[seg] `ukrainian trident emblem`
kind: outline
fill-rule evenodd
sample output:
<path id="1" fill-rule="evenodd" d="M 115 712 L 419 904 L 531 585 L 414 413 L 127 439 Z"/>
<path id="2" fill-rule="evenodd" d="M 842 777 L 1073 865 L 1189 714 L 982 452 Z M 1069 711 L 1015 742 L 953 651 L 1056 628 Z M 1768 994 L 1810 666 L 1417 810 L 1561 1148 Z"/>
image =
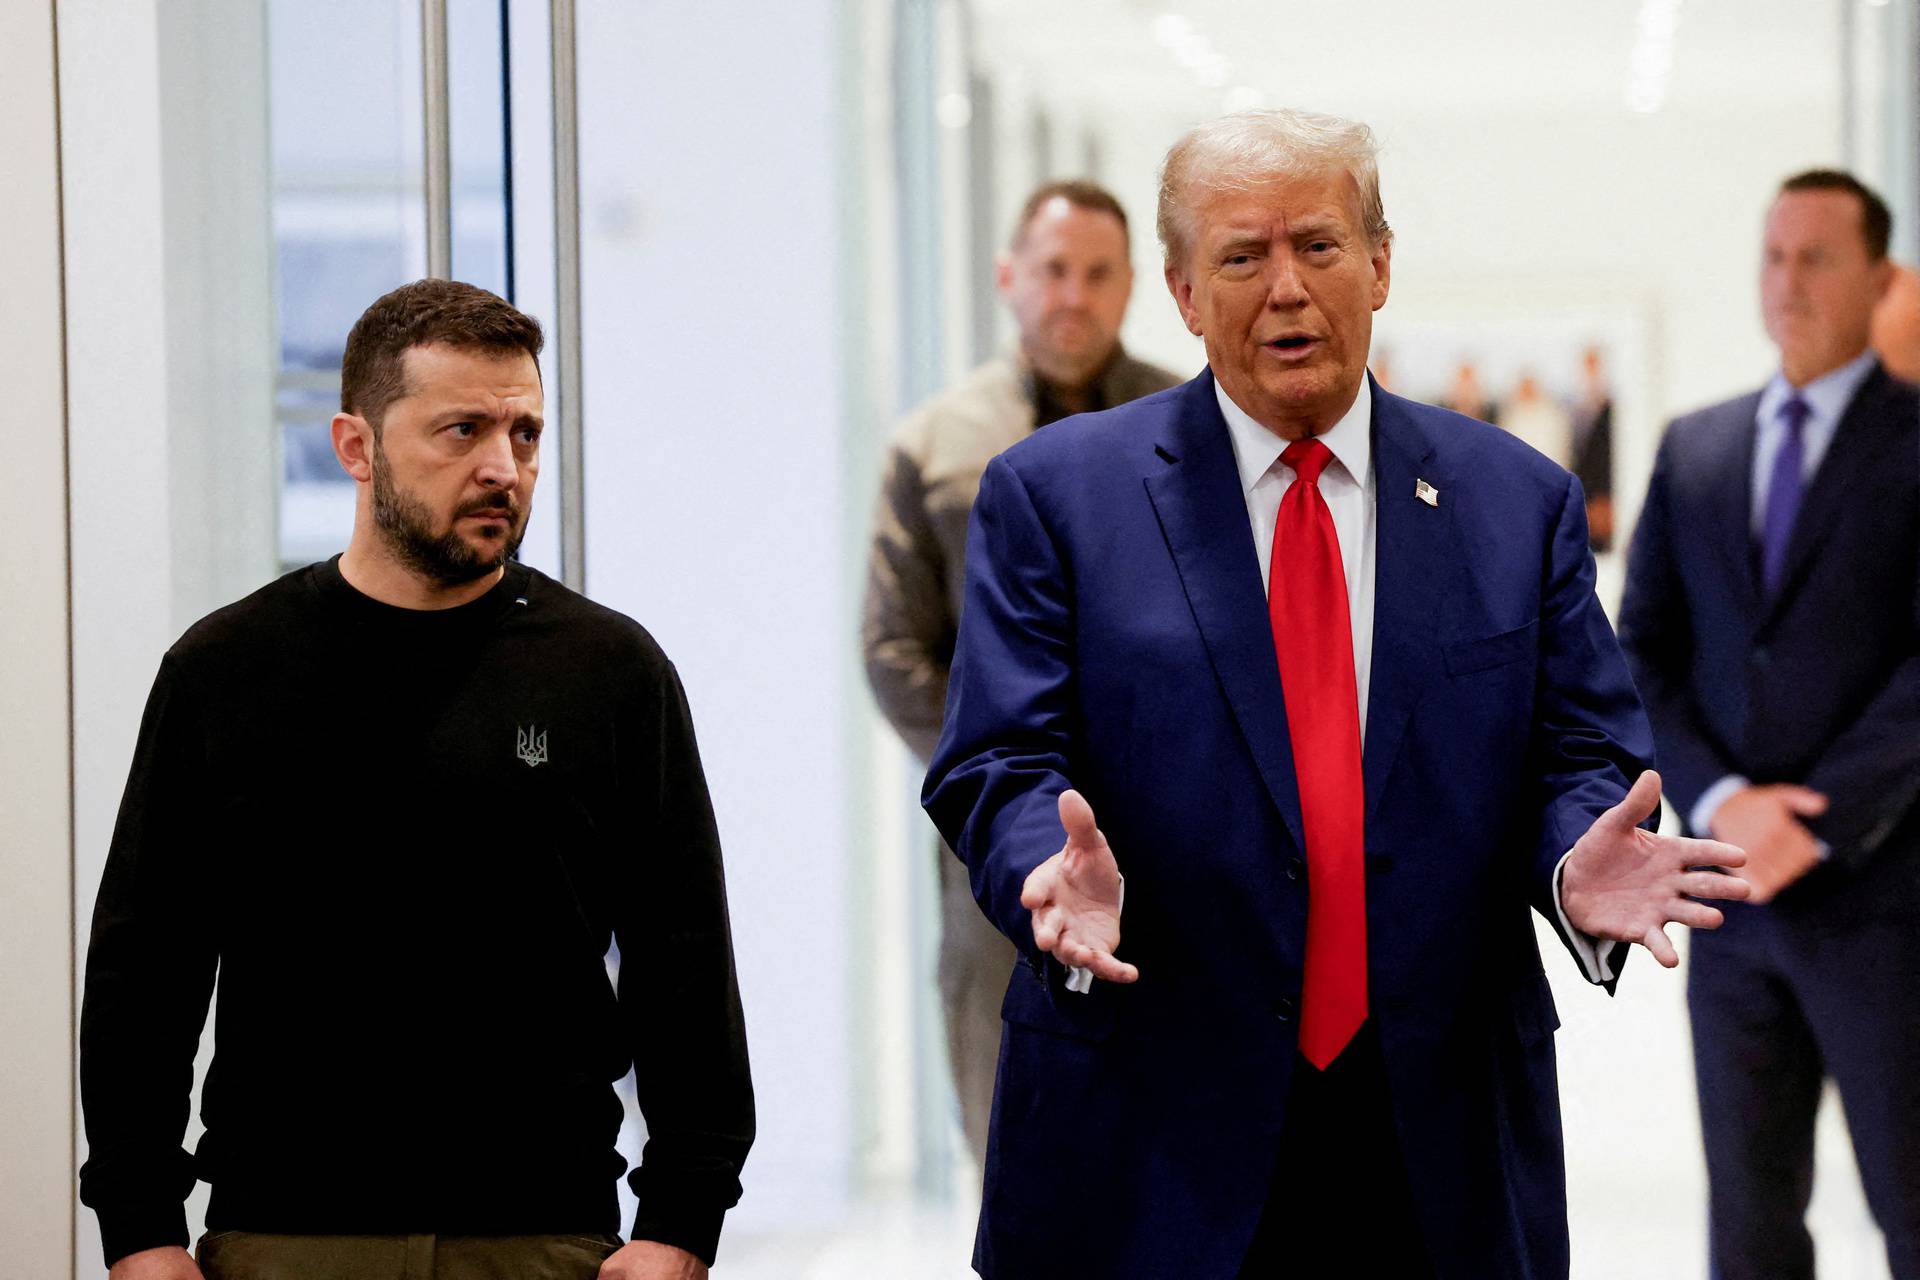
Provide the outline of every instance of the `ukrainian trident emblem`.
<path id="1" fill-rule="evenodd" d="M 548 753 L 547 746 L 548 734 L 544 732 L 535 733 L 536 725 L 517 730 L 517 757 L 530 767 L 536 767 L 548 761 Z"/>

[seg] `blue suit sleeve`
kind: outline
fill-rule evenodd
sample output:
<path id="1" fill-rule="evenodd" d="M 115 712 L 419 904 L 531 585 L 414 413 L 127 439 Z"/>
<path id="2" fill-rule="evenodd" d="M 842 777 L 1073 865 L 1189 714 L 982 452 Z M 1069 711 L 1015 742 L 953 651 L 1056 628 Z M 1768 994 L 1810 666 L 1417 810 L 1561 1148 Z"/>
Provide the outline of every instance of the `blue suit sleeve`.
<path id="1" fill-rule="evenodd" d="M 1045 958 L 1034 943 L 1029 912 L 1018 901 L 1028 874 L 1065 844 L 1056 799 L 1068 787 L 1074 730 L 1074 624 L 1070 586 L 1071 566 L 1065 563 L 1020 477 L 1004 458 L 995 458 L 984 474 L 969 526 L 964 597 L 950 677 L 943 732 L 923 788 L 922 804 L 968 870 L 973 894 L 989 918 L 1036 970 L 1045 971 Z"/>
<path id="2" fill-rule="evenodd" d="M 1690 615 L 1672 545 L 1671 435 L 1661 448 L 1630 548 L 1626 584 L 1620 612 L 1620 640 L 1656 731 L 1664 793 L 1687 822 L 1702 795 L 1721 779 L 1740 771 L 1718 751 L 1700 724 L 1688 678 L 1693 646 Z"/>
<path id="3" fill-rule="evenodd" d="M 1920 582 L 1915 583 L 1907 656 L 1894 668 L 1891 678 L 1857 718 L 1829 747 L 1805 779 L 1806 785 L 1829 796 L 1828 812 L 1808 821 L 1811 831 L 1829 846 L 1833 862 L 1856 869 L 1868 862 L 1920 798 Z"/>
<path id="4" fill-rule="evenodd" d="M 1653 759 L 1652 735 L 1617 640 L 1594 591 L 1595 569 L 1588 539 L 1584 498 L 1577 480 L 1570 476 L 1549 549 L 1541 623 L 1541 663 L 1536 698 L 1532 750 L 1543 815 L 1532 876 L 1533 905 L 1552 925 L 1578 961 L 1581 953 L 1564 929 L 1555 897 L 1555 872 L 1564 856 L 1602 813 L 1616 805 Z M 1626 948 L 1615 948 L 1612 967 L 1617 976 Z"/>

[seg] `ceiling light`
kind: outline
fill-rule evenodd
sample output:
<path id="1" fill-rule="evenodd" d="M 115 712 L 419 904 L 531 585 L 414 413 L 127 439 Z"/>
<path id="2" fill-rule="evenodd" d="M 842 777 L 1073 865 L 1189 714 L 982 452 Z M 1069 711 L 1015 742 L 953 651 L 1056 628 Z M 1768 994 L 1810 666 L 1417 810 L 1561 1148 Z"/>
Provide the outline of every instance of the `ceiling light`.
<path id="1" fill-rule="evenodd" d="M 1191 26 L 1187 19 L 1176 13 L 1168 13 L 1155 18 L 1151 29 L 1153 38 L 1164 47 L 1173 48 L 1191 33 Z"/>
<path id="2" fill-rule="evenodd" d="M 1637 18 L 1635 43 L 1630 56 L 1625 96 L 1626 105 L 1637 113 L 1649 114 L 1658 111 L 1665 103 L 1671 76 L 1681 0 L 1642 0 Z"/>

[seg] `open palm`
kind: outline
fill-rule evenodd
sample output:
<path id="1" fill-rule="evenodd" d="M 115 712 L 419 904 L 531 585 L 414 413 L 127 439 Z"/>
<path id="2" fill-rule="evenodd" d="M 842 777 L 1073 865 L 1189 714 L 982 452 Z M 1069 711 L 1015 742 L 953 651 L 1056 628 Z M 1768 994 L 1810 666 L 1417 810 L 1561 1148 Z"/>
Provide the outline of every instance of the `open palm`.
<path id="1" fill-rule="evenodd" d="M 1062 849 L 1035 868 L 1024 883 L 1020 903 L 1030 911 L 1036 945 L 1068 965 L 1090 970 L 1096 978 L 1127 984 L 1138 979 L 1138 969 L 1114 958 L 1120 939 L 1121 876 L 1111 848 L 1097 826 L 1089 803 L 1076 791 L 1069 789 L 1059 797 L 1059 813 L 1067 838 Z"/>
<path id="2" fill-rule="evenodd" d="M 1743 850 L 1725 842 L 1661 835 L 1638 826 L 1657 809 L 1660 796 L 1660 777 L 1651 770 L 1643 773 L 1620 803 L 1600 816 L 1574 846 L 1564 868 L 1561 899 L 1567 918 L 1575 927 L 1592 936 L 1644 945 L 1664 967 L 1676 967 L 1680 957 L 1663 930 L 1668 922 L 1698 929 L 1716 929 L 1723 921 L 1722 912 L 1695 899 L 1745 900 L 1750 894 L 1748 882 L 1721 869 L 1741 868 L 1747 860 Z"/>

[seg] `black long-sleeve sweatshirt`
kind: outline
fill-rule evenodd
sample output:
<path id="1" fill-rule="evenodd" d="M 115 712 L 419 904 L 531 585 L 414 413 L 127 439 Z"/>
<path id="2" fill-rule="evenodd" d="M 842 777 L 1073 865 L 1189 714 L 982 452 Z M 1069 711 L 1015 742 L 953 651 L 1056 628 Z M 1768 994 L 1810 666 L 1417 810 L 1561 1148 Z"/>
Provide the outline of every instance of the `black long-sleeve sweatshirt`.
<path id="1" fill-rule="evenodd" d="M 212 1183 L 209 1228 L 317 1234 L 618 1232 L 617 1080 L 633 1065 L 649 1136 L 640 1167 L 628 1176 L 640 1203 L 631 1235 L 678 1245 L 710 1261 L 755 1125 L 716 830 L 686 701 L 673 666 L 641 626 L 518 564 L 484 597 L 446 612 L 401 610 L 360 595 L 329 562 L 293 573 L 199 622 L 165 655 L 148 704 L 93 918 L 81 1031 L 81 1085 L 89 1149 L 80 1194 L 98 1215 L 107 1259 L 187 1239 L 182 1203 L 196 1178 Z M 217 982 L 213 1059 L 202 1093 L 206 1133 L 191 1156 L 182 1148 L 196 1044 Z M 612 941 L 620 957 L 617 992 L 605 962 Z"/>

